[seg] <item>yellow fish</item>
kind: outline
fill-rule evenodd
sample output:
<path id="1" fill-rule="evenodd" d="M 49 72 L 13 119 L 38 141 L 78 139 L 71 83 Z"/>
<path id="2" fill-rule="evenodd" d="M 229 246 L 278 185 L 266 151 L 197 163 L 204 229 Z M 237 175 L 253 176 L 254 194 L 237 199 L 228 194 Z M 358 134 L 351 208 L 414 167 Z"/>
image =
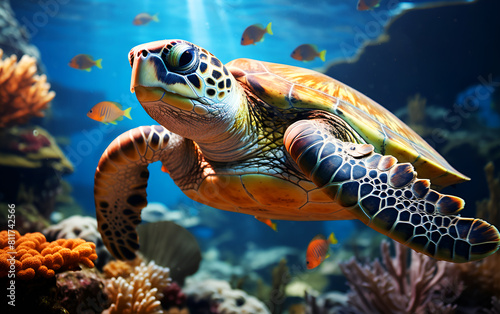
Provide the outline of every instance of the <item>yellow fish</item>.
<path id="1" fill-rule="evenodd" d="M 90 72 L 92 67 L 96 66 L 100 69 L 102 69 L 102 64 L 101 66 L 102 59 L 99 59 L 94 61 L 92 56 L 91 56 L 87 54 L 78 54 L 70 60 L 69 66 L 76 69 L 84 70 L 88 72 Z"/>
<path id="2" fill-rule="evenodd" d="M 318 50 L 316 46 L 315 45 L 307 44 L 303 44 L 294 49 L 291 55 L 292 58 L 301 61 L 311 61 L 318 57 L 323 61 L 325 61 L 326 51 L 327 50 L 323 50 L 319 53 Z"/>
<path id="3" fill-rule="evenodd" d="M 265 224 L 275 231 L 277 231 L 277 224 L 270 219 L 268 218 L 263 218 L 256 216 L 255 217 L 256 219 L 261 222 Z"/>
<path id="4" fill-rule="evenodd" d="M 335 244 L 338 242 L 333 232 L 332 232 L 327 240 L 324 235 L 320 234 L 316 235 L 310 242 L 307 249 L 306 256 L 306 266 L 308 269 L 312 269 L 320 265 L 325 259 L 329 257 L 328 252 L 330 244 Z"/>
<path id="5" fill-rule="evenodd" d="M 105 124 L 111 123 L 116 125 L 116 121 L 120 121 L 123 120 L 123 116 L 127 117 L 128 119 L 132 119 L 130 115 L 131 107 L 126 109 L 127 110 L 122 110 L 122 105 L 116 102 L 107 101 L 103 101 L 95 105 L 87 114 L 88 117 L 96 121 L 101 122 Z"/>
<path id="6" fill-rule="evenodd" d="M 264 40 L 264 35 L 267 33 L 271 35 L 273 35 L 273 33 L 271 29 L 271 25 L 272 23 L 271 22 L 264 28 L 262 24 L 255 24 L 250 26 L 246 28 L 242 36 L 241 41 L 241 45 L 246 45 L 255 44 Z"/>
<path id="7" fill-rule="evenodd" d="M 134 18 L 133 23 L 133 24 L 138 26 L 141 25 L 145 25 L 152 21 L 159 22 L 158 15 L 159 14 L 156 14 L 152 16 L 150 14 L 146 13 L 140 13 Z"/>
<path id="8" fill-rule="evenodd" d="M 361 11 L 372 10 L 375 8 L 380 6 L 380 0 L 359 0 L 357 6 L 357 10 Z"/>

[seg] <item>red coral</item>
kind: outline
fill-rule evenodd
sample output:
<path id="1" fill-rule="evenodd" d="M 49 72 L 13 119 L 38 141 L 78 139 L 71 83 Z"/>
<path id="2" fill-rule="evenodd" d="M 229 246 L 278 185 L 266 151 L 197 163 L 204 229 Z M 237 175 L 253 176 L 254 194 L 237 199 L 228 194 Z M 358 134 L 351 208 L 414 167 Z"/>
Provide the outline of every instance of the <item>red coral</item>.
<path id="1" fill-rule="evenodd" d="M 171 284 L 166 287 L 163 291 L 164 296 L 162 300 L 162 306 L 167 309 L 171 309 L 169 308 L 174 307 L 180 308 L 184 307 L 186 302 L 186 296 L 179 286 L 176 282 L 172 282 Z"/>
<path id="2" fill-rule="evenodd" d="M 51 144 L 50 140 L 44 135 L 39 133 L 37 129 L 29 128 L 21 131 L 21 133 L 14 136 L 6 140 L 9 140 L 5 145 L 6 150 L 11 152 L 24 154 L 29 153 L 34 153 L 38 152 L 41 148 L 45 147 L 49 147 Z"/>
<path id="3" fill-rule="evenodd" d="M 88 267 L 94 267 L 93 261 L 97 259 L 97 255 L 95 251 L 95 244 L 81 239 L 62 239 L 52 242 L 46 242 L 45 236 L 39 232 L 31 233 L 21 236 L 18 231 L 9 232 L 4 230 L 0 232 L 0 278 L 8 276 L 11 263 L 15 264 L 15 270 L 16 278 L 27 280 L 33 279 L 36 276 L 48 278 L 54 276 L 56 271 L 74 270 L 80 268 L 78 264 L 83 264 Z M 11 242 L 15 241 L 12 248 L 9 244 L 9 238 Z"/>

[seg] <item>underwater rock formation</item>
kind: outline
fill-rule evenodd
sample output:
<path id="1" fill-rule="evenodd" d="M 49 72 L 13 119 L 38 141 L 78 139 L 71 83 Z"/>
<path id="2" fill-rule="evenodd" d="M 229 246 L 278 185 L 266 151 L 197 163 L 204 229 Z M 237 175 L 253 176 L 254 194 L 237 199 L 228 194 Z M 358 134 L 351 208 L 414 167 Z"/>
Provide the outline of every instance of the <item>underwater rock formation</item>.
<path id="1" fill-rule="evenodd" d="M 52 169 L 62 174 L 67 174 L 73 172 L 73 166 L 70 161 L 66 158 L 64 154 L 57 144 L 55 139 L 43 128 L 35 126 L 16 127 L 5 129 L 0 129 L 0 166 L 24 168 L 31 168 L 33 169 L 47 167 Z"/>
<path id="2" fill-rule="evenodd" d="M 414 9 L 403 13 L 387 24 L 384 36 L 390 39 L 384 42 L 376 41 L 365 46 L 356 59 L 332 64 L 325 73 L 347 84 L 363 93 L 392 111 L 404 105 L 408 97 L 418 92 L 428 99 L 428 103 L 440 103 L 451 107 L 457 94 L 472 84 L 481 83 L 480 78 L 486 81 L 500 74 L 500 60 L 497 53 L 500 48 L 500 38 L 497 34 L 500 27 L 500 20 L 493 15 L 500 10 L 500 2 L 496 0 L 476 0 L 465 4 L 449 5 L 425 9 Z M 387 20 L 384 2 L 379 9 L 373 12 L 378 21 Z M 356 36 L 362 38 L 366 36 L 361 29 Z M 342 43 L 349 47 L 351 43 Z"/>
<path id="3" fill-rule="evenodd" d="M 81 239 L 62 239 L 52 242 L 47 242 L 45 236 L 39 232 L 26 234 L 22 237 L 18 231 L 9 232 L 5 230 L 0 232 L 0 278 L 8 276 L 11 264 L 10 257 L 12 256 L 11 252 L 16 252 L 15 257 L 15 270 L 16 278 L 24 280 L 30 280 L 36 277 L 40 277 L 49 278 L 54 276 L 56 271 L 59 272 L 80 269 L 79 263 L 89 267 L 94 267 L 93 261 L 97 259 L 97 255 L 95 252 L 95 244 Z"/>
<path id="4" fill-rule="evenodd" d="M 209 313 L 240 314 L 246 314 L 271 313 L 265 305 L 255 297 L 249 295 L 243 290 L 232 289 L 227 281 L 217 280 L 194 281 L 188 280 L 184 288 L 184 292 L 187 296 L 187 302 L 191 313 Z"/>
<path id="5" fill-rule="evenodd" d="M 94 272 L 86 269 L 85 270 L 69 272 L 64 272 L 56 275 L 57 299 L 59 304 L 63 307 L 70 313 L 101 313 L 102 311 L 110 306 L 108 298 L 104 291 L 105 283 L 103 279 Z"/>
<path id="6" fill-rule="evenodd" d="M 21 233 L 38 231 L 46 227 L 50 216 L 55 207 L 58 195 L 61 191 L 61 176 L 73 172 L 73 166 L 56 143 L 55 139 L 43 128 L 32 126 L 16 127 L 0 129 L 0 172 L 5 180 L 0 180 L 0 203 L 16 204 L 17 217 L 16 227 Z M 6 223 L 7 216 L 0 217 L 0 223 Z"/>
<path id="7" fill-rule="evenodd" d="M 160 300 L 164 297 L 163 292 L 170 284 L 171 280 L 169 276 L 169 268 L 158 266 L 152 261 L 148 264 L 142 263 L 135 268 L 128 278 L 120 277 L 111 278 L 107 281 L 106 290 L 112 303 L 110 307 L 102 312 L 106 314 L 119 313 L 128 314 L 136 314 L 163 313 Z"/>
<path id="8" fill-rule="evenodd" d="M 43 110 L 47 108 L 50 102 L 56 94 L 50 90 L 50 86 L 45 75 L 37 75 L 36 59 L 25 54 L 17 63 L 17 56 L 13 55 L 2 60 L 3 50 L 0 49 L 0 128 L 6 127 L 18 124 L 23 124 L 27 122 L 33 117 L 40 117 L 44 116 Z"/>
<path id="9" fill-rule="evenodd" d="M 25 27 L 22 27 L 15 17 L 12 9 L 9 0 L 0 0 L 0 49 L 3 49 L 6 54 L 10 55 L 14 54 L 20 57 L 26 54 L 34 57 L 40 60 L 40 53 L 37 48 L 29 43 L 29 39 L 30 35 Z"/>

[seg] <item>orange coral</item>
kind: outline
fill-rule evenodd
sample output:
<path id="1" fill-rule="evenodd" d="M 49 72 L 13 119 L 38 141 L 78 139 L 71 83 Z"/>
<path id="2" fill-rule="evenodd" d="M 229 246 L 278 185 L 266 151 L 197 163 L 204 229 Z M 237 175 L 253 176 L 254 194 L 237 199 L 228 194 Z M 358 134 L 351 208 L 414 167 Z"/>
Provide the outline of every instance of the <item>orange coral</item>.
<path id="1" fill-rule="evenodd" d="M 81 239 L 61 239 L 51 242 L 46 242 L 45 236 L 38 232 L 26 234 L 22 237 L 17 230 L 9 232 L 4 230 L 0 232 L 0 278 L 8 276 L 11 263 L 11 256 L 15 258 L 14 262 L 16 278 L 27 280 L 33 279 L 36 275 L 47 278 L 55 276 L 55 271 L 62 271 L 79 269 L 79 263 L 89 267 L 94 267 L 93 261 L 97 259 L 97 255 L 95 249 L 95 244 Z M 12 251 L 11 245 L 14 242 Z"/>
<path id="2" fill-rule="evenodd" d="M 3 50 L 0 49 L 0 128 L 12 125 L 25 123 L 33 116 L 41 117 L 45 114 L 41 111 L 46 109 L 50 101 L 54 98 L 55 94 L 53 91 L 49 91 L 50 86 L 45 75 L 36 75 L 37 69 L 35 58 L 25 55 L 17 63 L 17 57 L 13 55 L 2 60 Z"/>

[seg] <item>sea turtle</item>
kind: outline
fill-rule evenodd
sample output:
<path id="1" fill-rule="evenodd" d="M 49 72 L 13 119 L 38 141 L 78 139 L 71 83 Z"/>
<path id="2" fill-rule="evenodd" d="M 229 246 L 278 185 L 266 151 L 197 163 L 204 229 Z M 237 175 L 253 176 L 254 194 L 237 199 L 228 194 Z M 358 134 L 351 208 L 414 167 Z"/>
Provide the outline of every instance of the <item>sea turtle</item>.
<path id="1" fill-rule="evenodd" d="M 216 208 L 253 215 L 260 219 L 305 220 L 330 220 L 359 219 L 368 226 L 413 249 L 440 260 L 466 262 L 481 259 L 498 250 L 499 234 L 495 227 L 480 219 L 464 218 L 456 215 L 465 205 L 461 198 L 438 193 L 433 189 L 469 180 L 449 165 L 433 148 L 394 115 L 363 94 L 330 77 L 308 69 L 247 59 L 236 59 L 225 65 L 207 50 L 184 40 L 163 40 L 137 46 L 130 51 L 129 60 L 132 68 L 131 89 L 148 114 L 161 125 L 142 126 L 123 133 L 110 144 L 100 159 L 95 176 L 95 201 L 99 230 L 107 247 L 114 256 L 121 259 L 133 259 L 138 246 L 136 227 L 141 221 L 141 211 L 146 205 L 147 165 L 158 160 L 180 189 L 190 198 Z"/>

